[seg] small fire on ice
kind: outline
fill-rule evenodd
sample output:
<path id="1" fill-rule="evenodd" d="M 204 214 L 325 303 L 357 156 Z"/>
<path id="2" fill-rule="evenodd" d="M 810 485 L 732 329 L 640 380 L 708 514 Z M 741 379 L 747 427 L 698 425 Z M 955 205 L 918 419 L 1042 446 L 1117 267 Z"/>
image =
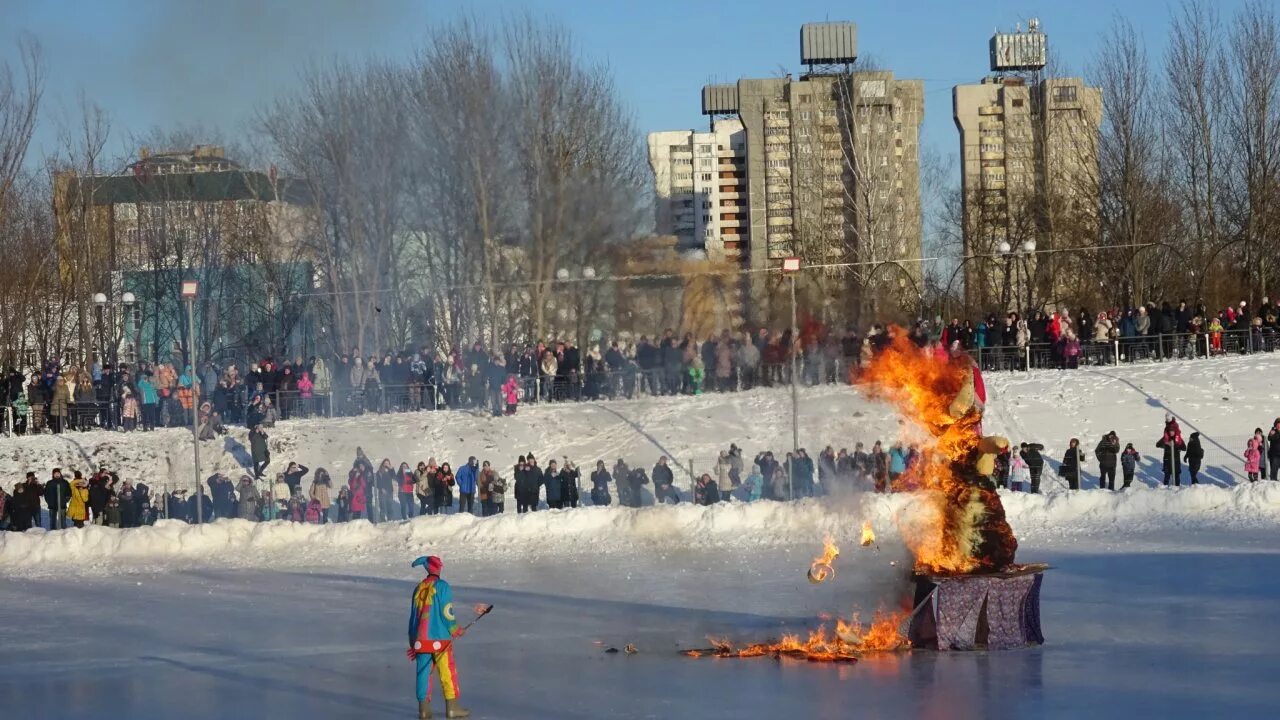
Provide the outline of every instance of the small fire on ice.
<path id="1" fill-rule="evenodd" d="M 709 638 L 710 648 L 682 651 L 686 655 L 692 657 L 737 658 L 776 657 L 788 657 L 816 662 L 854 662 L 866 653 L 891 651 L 907 648 L 907 642 L 901 628 L 909 613 L 903 611 L 894 613 L 876 612 L 870 625 L 864 628 L 856 612 L 849 621 L 837 619 L 834 632 L 829 632 L 824 624 L 805 637 L 797 635 L 785 635 L 776 642 L 750 644 L 739 647 L 722 638 Z"/>
<path id="2" fill-rule="evenodd" d="M 835 544 L 832 538 L 829 536 L 824 539 L 824 549 L 822 554 L 814 559 L 808 572 L 808 581 L 813 584 L 818 584 L 835 577 L 834 562 L 839 556 L 839 548 Z"/>
<path id="3" fill-rule="evenodd" d="M 876 536 L 869 521 L 864 521 L 862 527 L 860 545 L 866 547 L 873 545 L 876 541 Z"/>

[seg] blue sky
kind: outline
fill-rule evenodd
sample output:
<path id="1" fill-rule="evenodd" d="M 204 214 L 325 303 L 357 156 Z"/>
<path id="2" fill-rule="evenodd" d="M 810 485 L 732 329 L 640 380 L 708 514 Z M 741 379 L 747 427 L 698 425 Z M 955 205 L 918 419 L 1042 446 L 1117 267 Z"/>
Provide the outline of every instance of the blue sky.
<path id="1" fill-rule="evenodd" d="M 986 43 L 993 29 L 1038 16 L 1055 52 L 1070 70 L 1083 72 L 1116 12 L 1123 12 L 1143 33 L 1154 61 L 1163 50 L 1168 15 L 1177 2 L 1083 0 L 863 2 L 827 2 L 815 0 L 290 0 L 0 0 L 0 60 L 15 60 L 14 38 L 25 31 L 41 42 L 46 56 L 48 88 L 34 155 L 52 152 L 81 91 L 108 111 L 113 119 L 113 151 L 131 151 L 130 137 L 154 127 L 202 124 L 234 138 L 259 106 L 294 85 L 300 66 L 337 57 L 408 56 L 430 26 L 470 12 L 485 21 L 522 11 L 563 21 L 575 34 L 585 56 L 608 63 L 641 131 L 705 126 L 699 111 L 699 88 L 706 83 L 798 71 L 798 27 L 806 21 L 853 20 L 859 24 L 859 51 L 902 77 L 924 79 L 926 92 L 925 142 L 953 155 L 957 137 L 950 116 L 950 89 L 955 83 L 976 81 L 987 72 Z M 1243 0 L 1220 0 L 1224 14 Z"/>

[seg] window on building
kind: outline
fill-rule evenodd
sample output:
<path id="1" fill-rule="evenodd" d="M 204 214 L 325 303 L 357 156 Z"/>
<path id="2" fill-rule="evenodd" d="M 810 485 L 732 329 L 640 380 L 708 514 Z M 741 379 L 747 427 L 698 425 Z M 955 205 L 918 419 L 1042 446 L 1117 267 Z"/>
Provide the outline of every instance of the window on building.
<path id="1" fill-rule="evenodd" d="M 801 94 L 799 97 L 799 102 L 805 104 L 812 102 L 812 96 L 809 94 Z"/>
<path id="2" fill-rule="evenodd" d="M 1021 98 L 1016 98 L 1012 100 L 1012 107 L 1019 108 L 1023 107 L 1025 101 Z"/>
<path id="3" fill-rule="evenodd" d="M 712 178 L 712 173 L 702 173 L 701 176 L 701 180 L 704 181 L 710 181 Z"/>
<path id="4" fill-rule="evenodd" d="M 698 152 L 704 154 L 711 152 L 711 148 L 710 144 L 702 144 L 698 146 Z"/>
<path id="5" fill-rule="evenodd" d="M 1053 88 L 1053 100 L 1060 102 L 1075 102 L 1077 99 L 1077 88 L 1073 85 L 1060 85 Z"/>

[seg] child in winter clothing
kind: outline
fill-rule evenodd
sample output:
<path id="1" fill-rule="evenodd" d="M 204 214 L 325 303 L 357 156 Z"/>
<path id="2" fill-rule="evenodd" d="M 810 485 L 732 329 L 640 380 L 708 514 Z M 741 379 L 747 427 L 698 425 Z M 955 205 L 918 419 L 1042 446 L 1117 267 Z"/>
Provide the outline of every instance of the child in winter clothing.
<path id="1" fill-rule="evenodd" d="M 758 464 L 753 464 L 749 473 L 743 483 L 743 486 L 746 490 L 748 501 L 756 501 L 762 499 L 764 479 L 760 468 Z"/>
<path id="2" fill-rule="evenodd" d="M 1261 451 L 1260 442 L 1256 435 L 1249 439 L 1244 455 L 1245 463 L 1245 470 L 1248 476 L 1249 482 L 1256 482 L 1259 478 L 1260 473 Z"/>
<path id="3" fill-rule="evenodd" d="M 1122 489 L 1130 487 L 1134 477 L 1139 455 L 1132 443 L 1128 443 L 1120 456 L 1120 461 L 1123 477 L 1123 484 Z"/>
<path id="4" fill-rule="evenodd" d="M 1013 491 L 1022 492 L 1026 486 L 1030 484 L 1030 473 L 1029 468 L 1025 460 L 1019 455 L 1010 454 L 1010 486 Z"/>
<path id="5" fill-rule="evenodd" d="M 501 390 L 506 406 L 505 414 L 509 416 L 515 414 L 517 410 L 518 400 L 518 387 L 516 375 L 509 374 L 507 380 L 502 386 Z"/>

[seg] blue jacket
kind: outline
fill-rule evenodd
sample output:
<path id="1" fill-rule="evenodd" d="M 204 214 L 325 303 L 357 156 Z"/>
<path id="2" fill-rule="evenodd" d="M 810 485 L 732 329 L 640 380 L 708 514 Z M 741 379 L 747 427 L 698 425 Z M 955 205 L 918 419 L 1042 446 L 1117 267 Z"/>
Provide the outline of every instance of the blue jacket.
<path id="1" fill-rule="evenodd" d="M 889 453 L 889 471 L 892 473 L 902 473 L 906 471 L 907 467 L 907 457 L 908 453 L 905 449 L 899 448 L 892 448 Z"/>
<path id="2" fill-rule="evenodd" d="M 455 481 L 460 493 L 472 494 L 476 491 L 477 483 L 477 468 L 469 463 L 466 463 L 455 473 Z"/>
<path id="3" fill-rule="evenodd" d="M 545 472 L 543 478 L 547 502 L 550 503 L 560 502 L 562 498 L 562 487 L 559 470 L 555 473 Z"/>
<path id="4" fill-rule="evenodd" d="M 430 640 L 451 640 L 458 628 L 453 607 L 451 587 L 448 582 L 436 576 L 427 576 L 415 589 L 411 599 L 411 608 L 408 629 L 408 639 L 411 647 L 421 652 L 432 652 L 435 648 L 415 646 L 415 642 Z"/>
<path id="5" fill-rule="evenodd" d="M 158 403 L 158 396 L 155 386 L 148 380 L 144 378 L 137 382 L 137 388 L 141 397 L 141 404 L 146 405 L 153 405 Z"/>

